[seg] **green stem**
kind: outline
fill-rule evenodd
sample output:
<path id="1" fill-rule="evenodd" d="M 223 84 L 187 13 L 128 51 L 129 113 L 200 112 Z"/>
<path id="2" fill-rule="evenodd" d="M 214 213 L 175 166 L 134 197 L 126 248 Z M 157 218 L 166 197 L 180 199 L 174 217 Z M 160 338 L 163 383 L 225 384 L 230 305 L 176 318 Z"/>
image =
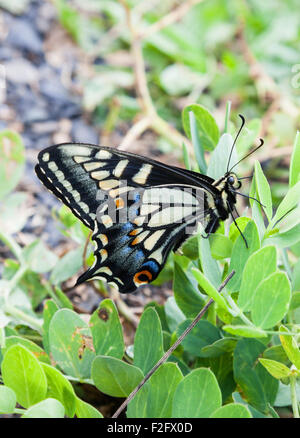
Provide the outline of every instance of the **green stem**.
<path id="1" fill-rule="evenodd" d="M 228 133 L 229 126 L 229 122 L 231 107 L 231 101 L 227 101 L 226 106 L 225 124 L 224 129 L 224 133 Z"/>
<path id="2" fill-rule="evenodd" d="M 72 381 L 80 383 L 84 383 L 94 385 L 94 381 L 91 379 L 83 379 L 72 376 L 66 375 L 63 376 L 68 379 L 70 381 Z"/>
<path id="3" fill-rule="evenodd" d="M 21 264 L 24 263 L 22 252 L 22 250 L 20 246 L 17 243 L 11 236 L 0 231 L 0 240 L 4 242 L 6 246 L 8 246 L 13 253 L 20 262 Z"/>
<path id="4" fill-rule="evenodd" d="M 296 388 L 296 376 L 291 376 L 290 379 L 290 385 L 291 395 L 292 407 L 294 418 L 299 418 L 299 410 L 297 397 Z"/>
<path id="5" fill-rule="evenodd" d="M 282 258 L 283 264 L 287 273 L 287 274 L 290 280 L 292 277 L 292 273 L 291 268 L 289 263 L 287 254 L 286 249 L 282 249 Z"/>
<path id="6" fill-rule="evenodd" d="M 234 314 L 235 317 L 237 317 L 241 318 L 244 323 L 249 326 L 254 327 L 256 326 L 246 317 L 242 311 L 228 293 L 225 289 L 224 289 L 222 293 L 223 297 L 225 298 Z M 230 313 L 230 309 L 228 309 Z"/>
<path id="7" fill-rule="evenodd" d="M 42 333 L 42 325 L 43 325 L 42 321 L 29 315 L 25 313 L 19 309 L 13 306 L 7 302 L 4 307 L 4 312 L 20 320 L 29 324 L 29 325 L 40 333 Z"/>

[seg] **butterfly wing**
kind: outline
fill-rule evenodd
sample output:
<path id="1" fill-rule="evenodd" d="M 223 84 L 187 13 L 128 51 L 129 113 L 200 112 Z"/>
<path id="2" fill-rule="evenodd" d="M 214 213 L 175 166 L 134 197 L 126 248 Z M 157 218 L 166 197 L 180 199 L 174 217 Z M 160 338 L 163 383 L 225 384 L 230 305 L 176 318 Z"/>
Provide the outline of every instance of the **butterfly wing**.
<path id="1" fill-rule="evenodd" d="M 141 285 L 154 280 L 160 272 L 171 249 L 179 244 L 188 236 L 187 231 L 188 226 L 193 227 L 197 220 L 206 219 L 205 191 L 214 189 L 207 178 L 202 180 L 195 175 L 181 169 L 170 167 L 159 162 L 109 148 L 83 144 L 73 144 L 69 143 L 50 147 L 40 152 L 36 173 L 46 187 L 67 205 L 77 217 L 93 231 L 92 238 L 95 244 L 95 261 L 93 266 L 79 278 L 77 284 L 93 278 L 103 279 L 112 284 L 122 292 L 131 292 Z"/>
<path id="2" fill-rule="evenodd" d="M 156 187 L 151 187 L 144 189 L 133 189 L 115 198 L 113 203 L 110 199 L 102 205 L 98 213 L 92 238 L 95 243 L 95 261 L 93 266 L 79 278 L 77 284 L 93 278 L 103 279 L 117 288 L 123 293 L 131 292 L 141 285 L 146 284 L 156 279 L 164 264 L 171 249 L 180 244 L 194 232 L 197 221 L 205 220 L 204 210 L 203 206 L 205 202 L 203 189 L 192 190 L 190 186 L 178 185 L 167 185 Z"/>

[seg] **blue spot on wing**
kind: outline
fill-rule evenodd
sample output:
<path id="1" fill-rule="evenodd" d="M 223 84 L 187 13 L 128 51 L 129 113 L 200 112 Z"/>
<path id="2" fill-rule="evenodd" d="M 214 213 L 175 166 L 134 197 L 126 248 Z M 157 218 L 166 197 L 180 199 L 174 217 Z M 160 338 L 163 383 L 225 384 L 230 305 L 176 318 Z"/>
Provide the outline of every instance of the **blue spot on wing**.
<path id="1" fill-rule="evenodd" d="M 157 272 L 159 271 L 159 267 L 157 263 L 151 260 L 150 260 L 144 264 L 143 267 L 147 268 L 152 272 L 158 273 Z"/>

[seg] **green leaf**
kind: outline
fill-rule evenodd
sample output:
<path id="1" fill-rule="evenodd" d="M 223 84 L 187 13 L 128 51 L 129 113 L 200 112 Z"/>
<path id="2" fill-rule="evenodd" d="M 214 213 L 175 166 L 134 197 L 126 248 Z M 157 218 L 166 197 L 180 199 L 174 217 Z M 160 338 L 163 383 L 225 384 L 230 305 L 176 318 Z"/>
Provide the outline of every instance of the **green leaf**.
<path id="1" fill-rule="evenodd" d="M 212 150 L 218 142 L 219 136 L 219 129 L 216 123 L 214 118 L 208 110 L 204 107 L 198 104 L 192 104 L 185 107 L 182 113 L 182 119 L 183 125 L 185 132 L 190 139 L 191 137 L 190 125 L 189 116 L 189 112 L 193 112 L 195 117 L 200 139 L 202 145 L 204 149 L 208 150 Z"/>
<path id="2" fill-rule="evenodd" d="M 229 267 L 228 272 L 235 270 L 235 274 L 231 280 L 227 284 L 226 288 L 232 292 L 238 291 L 240 287 L 243 273 L 245 265 L 247 261 L 251 254 L 258 250 L 260 246 L 260 242 L 257 228 L 254 222 L 252 221 L 247 224 L 243 233 L 248 245 L 247 249 L 243 239 L 241 235 L 237 238 L 234 244 L 233 248 Z"/>
<path id="3" fill-rule="evenodd" d="M 300 224 L 299 224 L 285 232 L 279 233 L 272 235 L 267 239 L 267 243 L 270 244 L 274 245 L 280 248 L 284 248 L 297 244 L 300 240 Z"/>
<path id="4" fill-rule="evenodd" d="M 217 260 L 221 260 L 225 258 L 229 258 L 231 255 L 233 244 L 231 240 L 228 237 L 221 234 L 216 233 L 211 235 L 209 241 L 210 239 L 211 252 L 212 256 Z"/>
<path id="5" fill-rule="evenodd" d="M 244 338 L 239 340 L 236 346 L 234 353 L 233 368 L 235 380 L 240 387 L 247 402 L 260 411 L 265 413 L 268 412 L 268 403 L 273 404 L 277 393 L 278 385 L 278 381 L 271 376 L 257 360 L 262 354 L 265 349 L 265 345 L 261 342 L 255 339 L 248 339 Z"/>
<path id="6" fill-rule="evenodd" d="M 48 299 L 44 304 L 43 315 L 43 344 L 44 348 L 48 355 L 50 354 L 49 337 L 49 330 L 50 322 L 53 316 L 59 309 L 57 305 L 52 299 Z"/>
<path id="7" fill-rule="evenodd" d="M 184 256 L 188 257 L 189 259 L 194 260 L 198 259 L 199 254 L 198 251 L 198 236 L 196 235 L 194 236 L 192 236 L 186 240 L 183 244 L 181 248 L 182 251 Z"/>
<path id="8" fill-rule="evenodd" d="M 174 332 L 179 324 L 186 319 L 185 315 L 184 314 L 180 309 L 177 304 L 174 297 L 172 296 L 167 299 L 167 300 L 164 306 L 165 309 L 166 319 L 170 333 Z"/>
<path id="9" fill-rule="evenodd" d="M 161 365 L 150 378 L 140 391 L 139 397 L 135 396 L 133 400 L 129 403 L 127 411 L 127 418 L 171 418 L 172 414 L 172 404 L 175 391 L 178 385 L 183 378 L 182 374 L 177 365 L 174 363 L 169 362 Z"/>
<path id="10" fill-rule="evenodd" d="M 5 355 L 6 351 L 13 345 L 22 345 L 28 350 L 33 353 L 34 356 L 41 362 L 49 363 L 50 365 L 50 360 L 48 356 L 44 350 L 35 343 L 31 341 L 28 339 L 17 336 L 8 336 L 10 337 L 6 337 L 5 344 L 5 348 L 2 348 L 2 354 Z"/>
<path id="11" fill-rule="evenodd" d="M 268 227 L 268 231 L 272 230 L 276 225 L 278 221 L 279 221 L 289 212 L 295 208 L 296 208 L 299 203 L 300 199 L 300 181 L 299 181 L 291 187 L 288 191 L 281 203 L 279 205 L 273 218 Z"/>
<path id="12" fill-rule="evenodd" d="M 0 385 L 0 414 L 8 414 L 13 413 L 16 406 L 16 401 L 17 403 L 15 391 L 9 387 L 4 385 Z"/>
<path id="13" fill-rule="evenodd" d="M 276 248 L 273 246 L 269 246 L 262 248 L 252 254 L 248 259 L 244 267 L 244 270 L 242 274 L 242 278 L 240 290 L 238 298 L 238 305 L 243 311 L 247 311 L 251 310 L 252 303 L 255 289 L 259 284 L 260 282 L 271 274 L 276 271 L 277 265 L 277 257 Z"/>
<path id="14" fill-rule="evenodd" d="M 5 202 L 0 203 L 0 228 L 2 231 L 5 230 L 5 234 L 11 235 L 21 230 L 25 225 L 27 220 L 31 213 L 27 206 L 27 194 L 19 192 L 13 192 L 5 196 Z M 1 184 L 0 189 L 1 191 Z"/>
<path id="15" fill-rule="evenodd" d="M 113 301 L 109 299 L 105 299 L 100 304 L 97 310 L 92 315 L 90 319 L 89 326 L 90 326 L 96 355 L 102 355 L 115 357 L 121 359 L 124 353 L 124 344 L 123 333 L 117 310 Z"/>
<path id="16" fill-rule="evenodd" d="M 300 352 L 296 341 L 293 336 L 281 334 L 279 337 L 286 354 L 289 359 L 295 366 L 299 371 L 300 369 Z M 283 332 L 289 334 L 289 331 L 285 326 L 281 325 L 279 331 L 279 333 Z"/>
<path id="17" fill-rule="evenodd" d="M 254 419 L 255 418 L 268 418 L 268 416 L 263 414 L 252 406 L 245 402 L 241 396 L 240 393 L 236 392 L 232 392 L 232 397 L 235 403 L 239 403 L 247 407 Z"/>
<path id="18" fill-rule="evenodd" d="M 248 408 L 245 406 L 241 404 L 235 403 L 230 403 L 226 405 L 221 407 L 214 412 L 210 417 L 211 418 L 252 418 L 252 416 Z"/>
<path id="19" fill-rule="evenodd" d="M 64 418 L 64 408 L 62 404 L 58 400 L 50 398 L 48 398 L 36 404 L 28 409 L 26 413 L 22 415 L 22 418 Z"/>
<path id="20" fill-rule="evenodd" d="M 297 131 L 294 143 L 293 150 L 291 158 L 289 174 L 289 187 L 293 186 L 299 181 L 300 177 L 300 138 L 299 131 Z"/>
<path id="21" fill-rule="evenodd" d="M 15 132 L 9 130 L 5 130 L 0 133 L 0 199 L 10 192 L 16 187 L 22 176 L 24 170 L 25 160 L 25 151 L 23 142 L 20 136 Z"/>
<path id="22" fill-rule="evenodd" d="M 183 148 L 183 159 L 185 166 L 187 170 L 191 170 L 191 165 L 190 161 L 189 152 L 185 143 L 184 142 L 182 146 Z"/>
<path id="23" fill-rule="evenodd" d="M 211 155 L 207 171 L 207 175 L 214 179 L 218 179 L 226 174 L 228 162 L 232 148 L 234 140 L 230 134 L 223 134 L 220 138 L 218 143 Z M 233 150 L 230 162 L 231 164 L 237 162 L 237 158 L 235 148 Z"/>
<path id="24" fill-rule="evenodd" d="M 76 397 L 76 409 L 75 413 L 77 418 L 103 418 L 103 415 L 95 408 L 91 405 Z"/>
<path id="25" fill-rule="evenodd" d="M 240 325 L 225 325 L 221 328 L 227 332 L 234 335 L 238 336 L 242 336 L 248 338 L 254 338 L 267 337 L 267 334 L 262 330 L 256 327 Z"/>
<path id="26" fill-rule="evenodd" d="M 27 408 L 45 398 L 47 389 L 47 380 L 41 364 L 29 350 L 20 345 L 12 345 L 5 355 L 1 366 L 3 382 L 15 392 L 17 398 L 17 402 L 23 407 Z"/>
<path id="27" fill-rule="evenodd" d="M 132 365 L 130 365 L 116 358 L 105 356 L 97 356 L 94 360 L 92 366 L 92 378 L 96 387 L 104 393 L 116 397 L 127 397 L 140 382 L 144 378 L 142 371 L 138 368 Z"/>
<path id="28" fill-rule="evenodd" d="M 226 353 L 232 353 L 235 347 L 237 342 L 236 338 L 229 337 L 225 337 L 220 339 L 219 339 L 214 342 L 210 345 L 208 345 L 204 347 L 202 347 L 202 353 L 207 357 L 213 358 L 218 357 Z"/>
<path id="29" fill-rule="evenodd" d="M 200 320 L 192 330 L 188 334 L 183 340 L 181 345 L 183 346 L 185 350 L 194 355 L 200 357 L 207 357 L 206 354 L 202 351 L 203 347 L 213 344 L 216 341 L 220 339 L 220 334 L 218 329 L 214 325 L 209 322 L 205 320 Z M 178 338 L 191 323 L 192 321 L 191 319 L 187 319 L 187 320 L 180 324 L 176 332 Z"/>
<path id="30" fill-rule="evenodd" d="M 50 278 L 50 282 L 57 285 L 73 276 L 74 274 L 78 272 L 81 267 L 83 262 L 82 259 L 83 249 L 83 245 L 73 250 L 71 250 L 60 259 L 58 261 L 51 273 Z"/>
<path id="31" fill-rule="evenodd" d="M 258 196 L 259 201 L 265 206 L 263 208 L 267 217 L 269 222 L 271 221 L 272 217 L 272 197 L 270 187 L 268 182 L 262 170 L 260 163 L 257 160 L 255 163 L 255 173 L 254 173 L 256 185 L 256 189 Z"/>
<path id="32" fill-rule="evenodd" d="M 202 297 L 197 289 L 179 264 L 175 262 L 174 266 L 174 270 L 173 289 L 175 299 L 178 306 L 186 316 L 191 318 L 196 316 L 204 305 L 204 301 Z"/>
<path id="33" fill-rule="evenodd" d="M 153 308 L 150 307 L 144 311 L 140 320 L 134 339 L 134 365 L 142 370 L 145 376 L 149 370 L 151 370 L 158 360 L 162 357 L 164 352 L 163 347 L 163 343 L 162 330 L 160 320 L 156 312 Z"/>
<path id="34" fill-rule="evenodd" d="M 227 310 L 227 306 L 226 302 L 223 297 L 218 291 L 203 274 L 201 271 L 196 268 L 192 268 L 191 272 L 194 276 L 198 282 L 199 285 L 206 294 L 212 298 L 213 298 L 216 303 L 225 310 Z"/>
<path id="35" fill-rule="evenodd" d="M 214 287 L 217 288 L 219 287 L 222 281 L 222 278 L 219 266 L 216 260 L 212 257 L 209 239 L 206 239 L 201 236 L 201 233 L 198 233 L 198 237 L 199 257 L 201 262 L 202 270 L 205 276 Z"/>
<path id="36" fill-rule="evenodd" d="M 259 361 L 274 378 L 279 379 L 286 378 L 284 377 L 289 377 L 292 373 L 290 369 L 288 367 L 281 363 L 273 360 L 262 358 L 258 358 Z"/>
<path id="37" fill-rule="evenodd" d="M 221 406 L 222 400 L 221 392 L 216 378 L 211 370 L 204 368 L 199 368 L 192 371 L 189 375 L 185 376 L 181 382 L 178 385 L 173 398 L 173 407 L 172 418 L 206 418 L 213 414 L 213 412 Z"/>
<path id="38" fill-rule="evenodd" d="M 91 364 L 95 356 L 94 348 L 92 342 L 92 338 L 90 330 L 85 322 L 74 312 L 68 309 L 61 309 L 55 313 L 50 322 L 49 333 L 49 341 L 51 354 L 56 362 L 66 374 L 79 378 L 89 378 L 90 374 Z"/>
<path id="39" fill-rule="evenodd" d="M 228 237 L 229 237 L 233 244 L 240 235 L 240 232 L 236 226 L 234 222 L 230 225 Z M 241 232 L 245 232 L 244 231 L 247 225 L 251 220 L 249 217 L 242 216 L 237 218 L 236 217 L 236 222 L 238 225 Z"/>
<path id="40" fill-rule="evenodd" d="M 279 362 L 283 363 L 287 366 L 288 366 L 292 365 L 288 358 L 282 345 L 273 345 L 265 350 L 263 354 L 263 357 L 267 359 L 275 360 Z"/>
<path id="41" fill-rule="evenodd" d="M 48 388 L 47 392 L 46 397 L 55 399 L 61 402 L 64 407 L 66 415 L 71 418 L 75 415 L 75 408 L 76 398 L 75 393 L 71 384 L 60 371 L 53 367 L 47 364 L 43 364 L 43 369 L 46 375 Z"/>
<path id="42" fill-rule="evenodd" d="M 207 167 L 206 162 L 204 156 L 204 151 L 203 142 L 202 142 L 198 131 L 196 119 L 194 114 L 191 110 L 189 113 L 190 123 L 190 127 L 191 137 L 193 145 L 198 166 L 200 172 L 206 174 Z"/>
<path id="43" fill-rule="evenodd" d="M 280 322 L 288 310 L 291 293 L 290 283 L 285 273 L 281 272 L 275 272 L 261 282 L 255 290 L 253 299 L 251 315 L 253 323 L 258 327 L 264 329 L 268 329 Z"/>
<path id="44" fill-rule="evenodd" d="M 50 271 L 55 266 L 58 261 L 56 254 L 47 249 L 43 242 L 38 239 L 28 246 L 23 250 L 23 256 L 28 266 L 33 272 L 40 273 L 44 273 Z"/>

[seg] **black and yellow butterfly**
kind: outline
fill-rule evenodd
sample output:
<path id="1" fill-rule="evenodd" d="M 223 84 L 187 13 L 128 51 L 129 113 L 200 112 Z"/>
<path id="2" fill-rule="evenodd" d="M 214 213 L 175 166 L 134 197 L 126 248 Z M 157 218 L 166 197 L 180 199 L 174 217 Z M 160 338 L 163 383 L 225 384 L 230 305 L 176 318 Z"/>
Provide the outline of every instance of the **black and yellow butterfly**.
<path id="1" fill-rule="evenodd" d="M 197 224 L 201 222 L 207 234 L 214 233 L 218 227 L 220 221 L 232 216 L 236 201 L 236 190 L 240 188 L 241 183 L 234 172 L 228 170 L 222 178 L 215 180 L 199 173 L 172 166 L 134 154 L 111 148 L 79 143 L 65 143 L 46 148 L 39 153 L 36 168 L 37 175 L 46 187 L 53 193 L 88 227 L 93 231 L 92 238 L 95 244 L 95 261 L 92 267 L 78 278 L 76 285 L 88 280 L 95 279 L 105 280 L 123 293 L 131 292 L 141 285 L 146 284 L 156 279 L 164 265 L 170 251 L 178 249 L 188 237 Z"/>

